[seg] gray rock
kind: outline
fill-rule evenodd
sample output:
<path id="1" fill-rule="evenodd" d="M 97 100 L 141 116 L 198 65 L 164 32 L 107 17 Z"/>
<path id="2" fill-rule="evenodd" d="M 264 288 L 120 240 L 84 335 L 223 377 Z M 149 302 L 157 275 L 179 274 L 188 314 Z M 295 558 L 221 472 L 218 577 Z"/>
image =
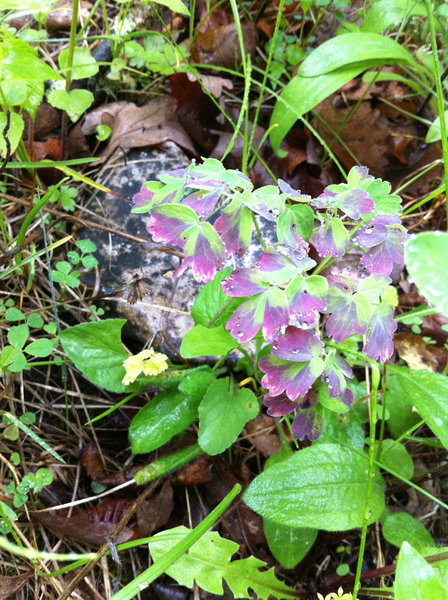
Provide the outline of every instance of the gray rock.
<path id="1" fill-rule="evenodd" d="M 99 270 L 100 294 L 106 297 L 103 303 L 107 316 L 125 317 L 128 321 L 124 332 L 126 337 L 144 344 L 148 341 L 173 359 L 179 359 L 178 351 L 181 340 L 193 324 L 189 311 L 200 286 L 187 274 L 175 281 L 170 274 L 179 266 L 179 258 L 159 250 L 150 250 L 150 237 L 146 230 L 147 215 L 131 214 L 131 199 L 147 180 L 157 179 L 157 174 L 186 166 L 189 161 L 183 152 L 173 143 L 166 143 L 163 147 L 147 151 L 134 151 L 119 163 L 104 167 L 97 181 L 128 199 L 100 192 L 92 196 L 85 207 L 91 212 L 84 216 L 97 223 L 148 240 L 148 247 L 120 236 L 94 229 L 79 231 L 79 237 L 92 240 L 98 247 L 96 255 L 100 263 Z M 129 304 L 125 293 L 121 295 L 134 274 L 139 275 L 149 289 L 149 294 L 134 304 Z M 90 270 L 84 277 L 85 283 L 94 287 L 94 275 Z"/>
<path id="2" fill-rule="evenodd" d="M 179 279 L 172 279 L 172 273 L 180 265 L 180 259 L 176 256 L 154 248 L 146 229 L 147 215 L 131 214 L 131 199 L 146 181 L 156 179 L 159 174 L 186 166 L 189 162 L 186 156 L 175 144 L 168 142 L 161 147 L 150 151 L 133 151 L 121 163 L 105 166 L 96 180 L 122 196 L 96 192 L 89 200 L 85 208 L 90 212 L 84 216 L 97 223 L 149 241 L 147 245 L 126 239 L 117 235 L 95 229 L 81 230 L 78 237 L 92 240 L 98 247 L 96 255 L 100 263 L 99 270 L 100 293 L 104 298 L 103 303 L 107 316 L 126 318 L 128 322 L 124 330 L 125 336 L 142 344 L 149 343 L 166 354 L 173 360 L 179 360 L 180 356 L 178 352 L 182 339 L 193 325 L 190 309 L 202 285 L 195 282 L 188 269 Z M 127 293 L 120 294 L 132 278 L 132 274 L 140 276 L 149 288 L 149 294 L 133 305 L 126 300 Z M 253 266 L 261 249 L 255 236 L 240 265 L 230 259 L 229 266 Z M 260 230 L 267 245 L 275 241 L 275 223 L 259 219 Z M 84 282 L 94 288 L 96 275 L 90 271 L 84 277 Z"/>

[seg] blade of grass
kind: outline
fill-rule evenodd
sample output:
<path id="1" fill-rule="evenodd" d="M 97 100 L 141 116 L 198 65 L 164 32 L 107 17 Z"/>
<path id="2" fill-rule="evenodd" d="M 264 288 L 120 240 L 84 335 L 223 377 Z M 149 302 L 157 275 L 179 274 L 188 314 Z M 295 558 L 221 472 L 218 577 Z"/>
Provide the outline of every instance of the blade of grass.
<path id="1" fill-rule="evenodd" d="M 448 228 L 448 147 L 447 130 L 445 116 L 444 96 L 441 77 L 441 71 L 439 62 L 434 12 L 433 11 L 433 3 L 429 0 L 425 0 L 425 4 L 427 11 L 430 32 L 430 36 L 434 66 L 434 75 L 436 88 L 437 100 L 438 114 L 440 121 L 441 138 L 444 167 L 445 206 L 446 224 Z"/>
<path id="2" fill-rule="evenodd" d="M 38 257 L 46 253 L 47 249 L 46 248 L 34 253 L 16 265 L 15 265 L 0 273 L 0 280 L 6 277 L 26 264 L 34 260 Z M 48 246 L 48 250 L 52 250 L 62 245 L 71 240 L 73 236 L 69 235 L 59 240 Z"/>

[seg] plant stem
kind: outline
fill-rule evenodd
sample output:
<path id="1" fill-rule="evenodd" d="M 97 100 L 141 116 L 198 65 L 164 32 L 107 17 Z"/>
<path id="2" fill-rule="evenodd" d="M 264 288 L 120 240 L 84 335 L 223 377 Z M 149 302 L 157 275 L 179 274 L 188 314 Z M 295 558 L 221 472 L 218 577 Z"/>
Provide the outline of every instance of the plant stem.
<path id="1" fill-rule="evenodd" d="M 442 151 L 444 165 L 445 193 L 446 219 L 446 224 L 448 228 L 448 147 L 447 130 L 445 116 L 444 98 L 438 53 L 435 24 L 435 19 L 433 11 L 433 6 L 431 0 L 425 0 L 426 10 L 427 10 L 430 33 L 431 44 L 434 64 L 434 73 L 437 96 L 437 101 L 438 113 L 440 124 Z"/>
<path id="2" fill-rule="evenodd" d="M 377 420 L 377 409 L 378 391 L 380 380 L 380 371 L 378 367 L 371 365 L 371 383 L 372 387 L 371 392 L 370 419 L 370 438 L 369 443 L 368 466 L 366 493 L 366 500 L 360 546 L 354 585 L 353 592 L 354 599 L 356 598 L 361 582 L 361 576 L 363 560 L 366 546 L 367 531 L 371 516 L 370 502 L 372 492 L 373 480 L 375 473 L 375 440 Z"/>

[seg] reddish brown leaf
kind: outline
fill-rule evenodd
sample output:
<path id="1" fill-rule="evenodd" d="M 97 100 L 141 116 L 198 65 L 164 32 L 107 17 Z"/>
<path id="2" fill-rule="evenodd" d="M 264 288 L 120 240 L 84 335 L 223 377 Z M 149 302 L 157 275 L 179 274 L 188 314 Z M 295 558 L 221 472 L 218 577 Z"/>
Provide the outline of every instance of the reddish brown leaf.
<path id="1" fill-rule="evenodd" d="M 108 125 L 112 130 L 112 134 L 105 149 L 101 154 L 101 161 L 103 161 L 118 149 L 123 152 L 137 147 L 156 146 L 168 141 L 172 141 L 192 154 L 195 154 L 195 150 L 189 137 L 177 120 L 175 113 L 176 103 L 172 98 L 163 97 L 155 99 L 140 107 L 130 102 L 122 101 L 104 105 L 88 114 L 82 127 L 82 132 L 86 135 L 94 134 L 98 124 Z"/>
<path id="2" fill-rule="evenodd" d="M 228 68 L 234 68 L 241 60 L 240 51 L 235 23 L 231 23 L 217 28 L 208 28 L 204 31 L 198 34 L 191 50 L 192 56 L 195 62 L 221 66 Z M 255 26 L 252 21 L 242 24 L 245 53 L 254 54 L 257 46 L 257 38 Z"/>
<path id="3" fill-rule="evenodd" d="M 191 462 L 185 465 L 171 475 L 170 477 L 172 484 L 193 485 L 197 485 L 207 483 L 209 483 L 213 478 L 212 474 L 213 466 L 208 455 L 202 454 Z"/>
<path id="4" fill-rule="evenodd" d="M 71 25 L 73 0 L 62 0 L 52 6 L 46 18 L 45 25 L 48 32 L 54 32 L 60 30 L 69 30 Z M 78 24 L 84 21 L 89 14 L 92 4 L 82 0 L 79 4 Z"/>
<path id="5" fill-rule="evenodd" d="M 61 123 L 61 112 L 47 103 L 44 102 L 40 104 L 37 113 L 36 118 L 33 124 L 33 129 L 34 139 L 38 140 L 55 130 Z M 25 122 L 24 139 L 28 139 L 29 133 L 29 129 L 31 125 L 31 119 L 27 113 L 24 117 Z"/>
<path id="6" fill-rule="evenodd" d="M 31 570 L 17 576 L 0 576 L 0 600 L 5 600 L 12 597 L 16 597 L 15 595 L 22 589 L 30 577 L 32 577 L 33 571 Z"/>
<path id="7" fill-rule="evenodd" d="M 62 155 L 61 150 L 60 140 L 57 138 L 51 138 L 44 142 L 34 142 L 31 144 L 25 141 L 25 146 L 29 155 L 32 160 L 36 161 L 40 161 L 46 159 L 56 160 L 61 160 Z"/>
<path id="8" fill-rule="evenodd" d="M 137 510 L 137 520 L 139 533 L 139 537 L 143 537 L 151 535 L 154 531 L 164 526 L 168 521 L 174 508 L 173 491 L 170 481 L 166 480 L 161 488 L 160 492 L 147 501 L 140 505 Z"/>
<path id="9" fill-rule="evenodd" d="M 80 463 L 91 479 L 104 485 L 111 486 L 119 485 L 133 478 L 136 472 L 144 466 L 139 466 L 126 469 L 110 475 L 106 474 L 99 451 L 94 443 L 91 442 L 82 449 L 80 456 Z"/>

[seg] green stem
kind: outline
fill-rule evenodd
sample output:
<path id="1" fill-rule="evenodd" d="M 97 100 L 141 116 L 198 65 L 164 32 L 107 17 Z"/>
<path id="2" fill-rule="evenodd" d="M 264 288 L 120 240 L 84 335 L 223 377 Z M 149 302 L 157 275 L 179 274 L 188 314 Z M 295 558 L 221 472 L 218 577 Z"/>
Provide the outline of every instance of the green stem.
<path id="1" fill-rule="evenodd" d="M 68 93 L 70 90 L 72 79 L 72 71 L 73 63 L 74 51 L 76 44 L 76 34 L 78 18 L 79 0 L 73 0 L 72 11 L 72 15 L 70 31 L 68 52 L 67 59 L 67 68 L 65 73 L 66 81 L 65 89 Z"/>
<path id="2" fill-rule="evenodd" d="M 110 600 L 131 600 L 140 592 L 147 588 L 155 579 L 161 575 L 189 549 L 196 542 L 204 535 L 207 531 L 222 515 L 236 497 L 241 492 L 241 486 L 237 483 L 231 491 L 205 519 L 159 560 L 129 583 L 117 593 L 112 596 Z"/>
<path id="3" fill-rule="evenodd" d="M 440 67 L 438 56 L 438 52 L 436 35 L 435 20 L 433 9 L 434 9 L 433 3 L 429 0 L 425 0 L 426 7 L 430 31 L 430 36 L 434 66 L 434 74 L 437 96 L 437 101 L 438 113 L 440 124 L 442 151 L 444 167 L 446 215 L 446 224 L 448 228 L 448 147 L 447 130 L 445 117 L 444 96 L 442 85 Z"/>
<path id="4" fill-rule="evenodd" d="M 378 391 L 380 380 L 380 371 L 377 366 L 373 367 L 371 364 L 371 384 L 372 388 L 371 393 L 370 416 L 370 437 L 368 459 L 368 467 L 366 493 L 366 499 L 364 515 L 364 520 L 361 534 L 361 538 L 353 591 L 354 598 L 356 598 L 358 592 L 361 584 L 361 577 L 362 567 L 366 545 L 367 531 L 371 518 L 371 513 L 370 504 L 373 484 L 373 480 L 375 473 L 375 440 L 377 420 L 377 411 Z"/>

